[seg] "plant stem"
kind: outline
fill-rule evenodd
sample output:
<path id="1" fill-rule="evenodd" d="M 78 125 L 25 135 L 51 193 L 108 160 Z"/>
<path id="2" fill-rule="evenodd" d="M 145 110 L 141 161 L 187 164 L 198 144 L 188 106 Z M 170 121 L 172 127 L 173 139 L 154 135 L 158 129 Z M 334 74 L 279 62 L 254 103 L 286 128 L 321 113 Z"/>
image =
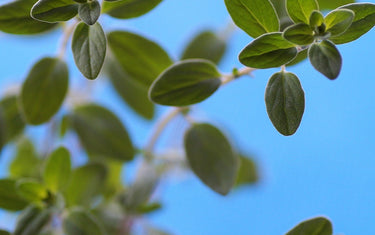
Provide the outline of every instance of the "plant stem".
<path id="1" fill-rule="evenodd" d="M 222 75 L 222 85 L 225 85 L 230 82 L 238 78 L 239 77 L 246 75 L 250 75 L 251 77 L 251 72 L 255 71 L 256 70 L 255 68 L 245 67 L 235 72 L 234 72 L 231 74 Z"/>

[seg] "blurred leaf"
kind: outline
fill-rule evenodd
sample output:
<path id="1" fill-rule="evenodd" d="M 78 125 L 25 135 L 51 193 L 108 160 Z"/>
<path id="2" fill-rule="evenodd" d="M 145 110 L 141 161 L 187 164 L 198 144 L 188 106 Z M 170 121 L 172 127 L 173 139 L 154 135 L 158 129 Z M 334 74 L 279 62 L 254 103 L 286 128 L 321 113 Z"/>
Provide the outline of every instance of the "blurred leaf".
<path id="1" fill-rule="evenodd" d="M 27 206 L 27 202 L 22 198 L 21 198 L 17 192 L 16 187 L 16 181 L 12 179 L 0 179 L 0 208 L 11 211 L 18 211 L 23 209 Z"/>
<path id="2" fill-rule="evenodd" d="M 137 81 L 149 87 L 160 73 L 173 63 L 168 54 L 157 44 L 147 39 L 133 33 L 122 31 L 115 31 L 109 33 L 107 37 L 109 45 L 116 59 L 125 71 L 133 78 Z"/>
<path id="3" fill-rule="evenodd" d="M 45 199 L 47 199 L 48 195 L 48 191 L 47 191 L 46 187 L 39 182 L 33 179 L 21 179 L 17 181 L 16 186 L 16 187 L 18 194 L 28 201 L 31 202 L 39 202 Z"/>
<path id="4" fill-rule="evenodd" d="M 111 59 L 106 65 L 108 75 L 110 79 L 112 85 L 123 100 L 126 103 L 138 114 L 147 119 L 153 119 L 155 111 L 154 105 L 148 98 L 148 88 L 143 84 L 137 82 L 127 74 L 117 62 Z"/>
<path id="5" fill-rule="evenodd" d="M 242 50 L 239 55 L 239 59 L 241 63 L 249 67 L 256 68 L 267 68 L 278 67 L 282 65 L 286 64 L 295 58 L 297 54 L 297 50 L 294 44 L 288 41 L 282 37 L 282 33 L 276 32 L 278 33 L 273 33 L 265 34 L 255 39 Z"/>
<path id="6" fill-rule="evenodd" d="M 100 226 L 100 221 L 98 220 L 90 213 L 89 212 L 79 208 L 76 208 L 71 211 L 63 221 L 63 228 L 66 235 L 104 235 L 105 233 L 101 225 Z"/>
<path id="7" fill-rule="evenodd" d="M 47 31 L 55 27 L 57 24 L 50 24 L 38 21 L 34 19 L 30 16 L 30 11 L 36 0 L 16 0 L 18 1 L 13 1 L 4 5 L 0 6 L 0 30 L 7 33 L 16 34 L 35 34 Z"/>
<path id="8" fill-rule="evenodd" d="M 238 156 L 234 152 L 229 142 L 219 129 L 209 124 L 204 123 L 200 124 L 195 124 L 185 133 L 184 142 L 187 159 L 194 173 L 208 186 L 213 190 L 223 195 L 227 195 L 235 183 L 237 175 L 239 160 Z"/>
<path id="9" fill-rule="evenodd" d="M 253 184 L 257 182 L 258 180 L 258 171 L 255 162 L 250 158 L 244 155 L 240 155 L 240 166 L 239 168 L 236 182 L 236 186 L 240 186 L 244 185 Z"/>
<path id="10" fill-rule="evenodd" d="M 9 95 L 0 100 L 0 114 L 2 122 L 0 122 L 0 127 L 4 144 L 12 140 L 24 130 L 25 125 L 18 107 L 17 96 L 15 95 Z M 1 151 L 1 146 L 0 149 Z"/>
<path id="11" fill-rule="evenodd" d="M 144 204 L 139 206 L 136 210 L 138 214 L 147 214 L 161 209 L 162 205 L 159 203 L 150 203 L 148 204 Z"/>
<path id="12" fill-rule="evenodd" d="M 36 125 L 46 122 L 59 110 L 63 102 L 68 89 L 68 81 L 69 77 L 68 72 L 68 68 L 64 61 L 57 58 L 46 57 L 37 62 L 32 68 L 23 84 L 20 99 L 20 104 L 22 113 L 29 124 Z"/>
<path id="13" fill-rule="evenodd" d="M 10 164 L 9 168 L 9 172 L 10 176 L 17 178 L 27 177 L 34 178 L 38 178 L 40 174 L 40 169 L 41 161 L 38 156 L 32 142 L 29 139 L 25 138 L 20 140 L 16 146 L 16 154 L 13 158 Z"/>
<path id="14" fill-rule="evenodd" d="M 126 19 L 138 17 L 143 15 L 147 13 L 153 9 L 160 3 L 163 1 L 161 0 L 136 0 L 114 1 L 108 1 L 108 0 L 104 2 L 103 7 L 103 12 L 113 17 L 121 19 Z"/>
<path id="15" fill-rule="evenodd" d="M 107 175 L 104 190 L 104 195 L 106 199 L 112 199 L 112 197 L 118 193 L 123 188 L 121 179 L 122 175 L 121 175 L 123 167 L 123 164 L 119 164 L 118 162 L 112 161 L 106 161 Z"/>
<path id="16" fill-rule="evenodd" d="M 53 151 L 47 160 L 44 170 L 43 178 L 47 188 L 54 193 L 63 191 L 68 183 L 69 183 L 71 171 L 71 165 L 70 154 L 68 150 L 64 147 L 60 147 Z"/>
<path id="17" fill-rule="evenodd" d="M 59 128 L 60 128 L 59 130 L 59 134 L 61 138 L 64 137 L 67 132 L 69 128 L 69 117 L 68 115 L 64 115 L 61 119 L 60 125 Z"/>
<path id="18" fill-rule="evenodd" d="M 342 59 L 340 54 L 335 45 L 331 42 L 327 40 L 323 40 L 323 41 L 312 44 L 309 49 L 308 54 L 310 61 L 314 68 L 320 72 L 328 78 L 332 80 L 337 78 L 340 72 L 342 64 Z"/>
<path id="19" fill-rule="evenodd" d="M 198 59 L 191 59 L 176 63 L 165 70 L 154 82 L 151 86 L 149 92 L 149 96 L 150 100 L 158 104 L 174 106 L 185 106 L 201 102 L 209 97 L 220 87 L 221 83 L 220 79 L 221 75 L 214 64 L 208 60 Z"/>
<path id="20" fill-rule="evenodd" d="M 191 40 L 182 53 L 181 60 L 188 59 L 197 58 L 206 59 L 211 61 L 216 64 L 220 62 L 222 58 L 225 53 L 227 47 L 226 42 L 212 31 L 206 30 L 208 31 L 202 31 Z"/>
<path id="21" fill-rule="evenodd" d="M 51 23 L 63 21 L 67 21 L 77 15 L 78 11 L 78 5 L 75 1 L 71 0 L 40 0 L 31 8 L 31 15 L 34 19 L 45 22 Z"/>
<path id="22" fill-rule="evenodd" d="M 306 45 L 311 44 L 314 40 L 314 33 L 310 26 L 304 23 L 299 23 L 290 26 L 286 28 L 282 35 L 283 37 L 289 41 L 298 45 Z"/>
<path id="23" fill-rule="evenodd" d="M 153 166 L 146 163 L 141 165 L 140 169 L 137 171 L 137 175 L 135 180 L 133 184 L 127 188 L 125 192 L 119 196 L 120 205 L 121 204 L 125 210 L 133 212 L 137 212 L 138 208 L 148 202 L 149 199 L 152 194 L 153 193 L 158 181 L 157 173 L 154 166 Z"/>
<path id="24" fill-rule="evenodd" d="M 267 85 L 265 95 L 265 99 L 267 110 L 268 115 L 273 124 L 278 131 L 282 134 L 286 136 L 294 134 L 298 128 L 300 124 L 304 111 L 305 103 L 304 92 L 302 88 L 299 80 L 297 76 L 292 73 L 286 72 L 279 72 L 272 75 Z"/>
<path id="25" fill-rule="evenodd" d="M 76 205 L 85 206 L 89 206 L 93 203 L 92 199 L 103 191 L 103 187 L 105 183 L 107 175 L 107 170 L 102 164 L 96 163 L 89 163 L 73 170 L 69 183 L 64 193 L 67 205 L 69 207 Z"/>
<path id="26" fill-rule="evenodd" d="M 354 12 L 350 10 L 346 9 L 340 9 L 332 11 L 325 17 L 326 31 L 331 33 L 331 36 L 334 36 L 339 35 L 343 33 L 349 28 L 353 21 L 354 17 Z"/>
<path id="27" fill-rule="evenodd" d="M 310 234 L 319 235 L 331 235 L 333 234 L 331 222 L 327 219 L 323 217 L 315 217 L 317 218 L 310 219 L 302 222 L 295 227 L 286 234 L 287 235 L 312 235 Z"/>
<path id="28" fill-rule="evenodd" d="M 72 49 L 75 62 L 77 66 L 81 72 L 86 78 L 91 79 L 95 79 L 98 75 L 102 67 L 106 53 L 106 38 L 103 29 L 99 23 L 95 23 L 94 25 L 90 26 L 83 22 L 81 22 L 76 27 L 73 35 L 72 44 Z"/>
<path id="29" fill-rule="evenodd" d="M 127 161 L 133 160 L 134 155 L 134 148 L 127 132 L 120 120 L 110 111 L 104 107 L 94 104 L 85 104 L 76 108 L 70 116 L 71 125 L 75 132 L 77 133 L 81 143 L 91 157 L 104 159 L 109 158 L 116 160 Z"/>
<path id="30" fill-rule="evenodd" d="M 41 230 L 45 227 L 44 226 L 48 224 L 51 219 L 52 215 L 52 209 L 43 209 L 39 207 L 32 205 L 24 210 L 21 214 L 16 225 L 15 231 L 13 235 L 33 235 L 40 234 Z"/>
<path id="31" fill-rule="evenodd" d="M 296 23 L 302 23 L 309 24 L 309 21 L 311 13 L 315 10 L 319 10 L 319 6 L 316 0 L 286 0 L 286 5 L 288 13 L 292 20 Z"/>
<path id="32" fill-rule="evenodd" d="M 318 0 L 319 5 L 320 9 L 334 9 L 341 6 L 346 4 L 353 3 L 356 1 L 354 0 Z"/>
<path id="33" fill-rule="evenodd" d="M 11 235 L 11 233 L 5 230 L 0 230 L 0 235 Z"/>
<path id="34" fill-rule="evenodd" d="M 225 0 L 226 7 L 236 25 L 243 30 L 249 35 L 254 38 L 266 33 L 279 31 L 279 21 L 276 13 L 274 8 L 269 0 Z"/>
<path id="35" fill-rule="evenodd" d="M 370 30 L 375 24 L 375 4 L 369 3 L 355 3 L 349 4 L 341 7 L 338 9 L 347 9 L 352 10 L 355 14 L 353 21 L 349 28 L 342 34 L 335 37 L 331 37 L 330 40 L 336 44 L 342 44 L 347 43 L 353 41 L 357 39 Z"/>
<path id="36" fill-rule="evenodd" d="M 101 8 L 100 4 L 97 0 L 93 0 L 79 5 L 78 12 L 79 16 L 83 22 L 84 22 L 89 25 L 94 25 L 97 21 L 99 17 L 101 12 Z"/>

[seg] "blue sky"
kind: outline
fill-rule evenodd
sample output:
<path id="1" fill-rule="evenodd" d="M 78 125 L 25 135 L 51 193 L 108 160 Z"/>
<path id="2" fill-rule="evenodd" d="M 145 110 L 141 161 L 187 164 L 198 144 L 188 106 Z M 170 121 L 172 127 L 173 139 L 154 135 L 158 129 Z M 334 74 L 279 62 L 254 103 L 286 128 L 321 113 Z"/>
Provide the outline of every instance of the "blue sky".
<path id="1" fill-rule="evenodd" d="M 259 166 L 261 177 L 259 184 L 233 191 L 227 198 L 220 196 L 207 189 L 193 174 L 183 180 L 169 180 L 157 191 L 165 205 L 162 211 L 149 217 L 153 224 L 179 235 L 226 235 L 230 234 L 269 235 L 283 234 L 301 220 L 320 215 L 328 216 L 333 223 L 335 234 L 375 234 L 375 228 L 372 224 L 375 208 L 375 144 L 375 75 L 374 46 L 375 30 L 371 30 L 367 35 L 352 43 L 338 46 L 343 58 L 343 68 L 339 77 L 334 81 L 329 80 L 319 73 L 306 61 L 287 70 L 298 75 L 305 91 L 306 105 L 304 116 L 300 127 L 296 134 L 290 137 L 281 136 L 274 128 L 268 118 L 264 102 L 264 92 L 268 79 L 278 69 L 271 69 L 253 72 L 254 77 L 244 77 L 222 88 L 210 98 L 195 107 L 198 120 L 209 121 L 221 127 L 233 140 L 234 145 L 243 151 L 253 155 Z M 158 42 L 176 59 L 181 52 L 184 44 L 199 30 L 209 28 L 220 31 L 231 21 L 222 1 L 212 0 L 198 1 L 165 0 L 152 12 L 138 19 L 113 21 L 107 17 L 101 17 L 105 29 L 124 29 L 139 33 Z M 57 31 L 41 38 L 0 35 L 0 50 L 2 54 L 0 85 L 0 95 L 8 85 L 15 85 L 24 79 L 28 70 L 37 59 L 47 55 L 55 55 L 61 32 Z M 152 124 L 139 119 L 121 103 L 110 87 L 98 88 L 96 100 L 111 105 L 111 109 L 120 114 L 138 144 L 144 144 Z M 242 67 L 237 59 L 238 52 L 252 40 L 244 33 L 237 29 L 230 41 L 228 53 L 219 68 L 224 72 L 230 72 L 233 67 Z M 82 79 L 73 65 L 71 53 L 67 54 L 76 86 Z M 6 165 L 8 160 L 6 156 L 0 159 L 0 165 Z M 95 83 L 107 85 L 103 78 Z M 162 114 L 165 108 L 160 108 L 157 114 Z"/>

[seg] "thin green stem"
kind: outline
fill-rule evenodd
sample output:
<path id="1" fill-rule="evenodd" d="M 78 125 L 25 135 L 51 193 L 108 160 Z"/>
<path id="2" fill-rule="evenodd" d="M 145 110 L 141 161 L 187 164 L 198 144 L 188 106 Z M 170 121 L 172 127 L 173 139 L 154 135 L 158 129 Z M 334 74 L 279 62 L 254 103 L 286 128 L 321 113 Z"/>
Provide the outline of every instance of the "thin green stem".
<path id="1" fill-rule="evenodd" d="M 242 76 L 249 75 L 251 76 L 251 72 L 255 71 L 256 70 L 255 68 L 245 67 L 243 69 L 237 70 L 231 74 L 226 74 L 222 75 L 221 81 L 222 79 L 222 85 L 225 85 L 230 82 Z"/>

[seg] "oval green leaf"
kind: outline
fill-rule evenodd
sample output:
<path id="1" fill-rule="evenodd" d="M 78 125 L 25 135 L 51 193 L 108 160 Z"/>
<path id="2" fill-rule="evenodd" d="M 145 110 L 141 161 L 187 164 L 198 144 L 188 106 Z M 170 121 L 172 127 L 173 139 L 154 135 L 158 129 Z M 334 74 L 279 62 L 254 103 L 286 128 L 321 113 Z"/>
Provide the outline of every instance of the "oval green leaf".
<path id="1" fill-rule="evenodd" d="M 319 235 L 332 235 L 333 231 L 331 222 L 327 219 L 323 217 L 315 217 L 317 218 L 310 219 L 302 222 L 295 227 L 286 234 L 287 235 L 312 235 L 310 234 Z"/>
<path id="2" fill-rule="evenodd" d="M 149 87 L 153 81 L 157 78 L 158 75 L 173 63 L 169 56 L 158 44 L 138 35 L 124 31 L 116 31 L 109 33 L 107 37 L 110 48 L 116 59 L 125 71 L 133 78 L 137 81 Z"/>
<path id="3" fill-rule="evenodd" d="M 192 59 L 179 62 L 176 63 L 164 71 L 154 82 L 151 86 L 149 92 L 149 97 L 153 102 L 164 105 L 177 106 L 184 106 L 198 103 L 206 99 L 210 96 L 220 87 L 221 83 L 220 79 L 221 75 L 214 64 L 208 60 L 198 59 Z"/>
<path id="4" fill-rule="evenodd" d="M 47 198 L 48 196 L 48 192 L 45 186 L 39 182 L 33 179 L 21 179 L 17 181 L 16 185 L 17 191 L 19 194 L 21 196 L 26 200 L 30 202 L 39 202 Z"/>
<path id="5" fill-rule="evenodd" d="M 101 12 L 101 8 L 100 3 L 96 0 L 92 1 L 90 1 L 79 5 L 78 12 L 79 16 L 83 22 L 84 22 L 89 25 L 92 25 L 96 23 L 99 17 Z"/>
<path id="6" fill-rule="evenodd" d="M 53 23 L 55 22 L 66 21 L 72 18 L 77 15 L 78 11 L 78 5 L 75 1 L 71 0 L 40 0 L 31 8 L 31 16 L 35 19 L 44 22 Z"/>
<path id="7" fill-rule="evenodd" d="M 316 11 L 314 10 L 311 14 L 309 20 L 309 24 L 311 27 L 312 28 L 319 32 L 317 29 L 319 27 L 324 23 L 324 17 L 320 11 Z"/>
<path id="8" fill-rule="evenodd" d="M 133 18 L 141 16 L 147 13 L 153 9 L 160 3 L 163 1 L 161 0 L 128 0 L 124 1 L 105 1 L 103 5 L 103 12 L 115 18 L 124 19 L 125 19 Z"/>
<path id="9" fill-rule="evenodd" d="M 68 214 L 63 220 L 63 229 L 66 235 L 104 235 L 105 233 L 101 225 L 100 221 L 95 218 L 92 214 L 87 211 L 80 208 L 76 208 L 71 211 Z"/>
<path id="10" fill-rule="evenodd" d="M 294 44 L 288 41 L 282 37 L 282 33 L 270 33 L 261 36 L 255 39 L 240 52 L 239 57 L 240 62 L 245 65 L 249 67 L 262 69 L 267 68 L 278 67 L 285 64 L 289 62 L 295 58 L 297 54 L 297 50 Z"/>
<path id="11" fill-rule="evenodd" d="M 203 31 L 194 37 L 188 44 L 182 53 L 181 60 L 197 58 L 209 60 L 216 64 L 220 62 L 226 50 L 226 42 L 212 31 Z"/>
<path id="12" fill-rule="evenodd" d="M 312 44 L 308 50 L 308 54 L 310 61 L 314 68 L 320 72 L 328 78 L 332 80 L 338 77 L 341 69 L 342 63 L 342 59 L 340 54 L 335 45 L 331 42 L 327 40 L 320 41 L 322 42 Z"/>
<path id="13" fill-rule="evenodd" d="M 68 89 L 68 80 L 69 78 L 67 65 L 62 61 L 57 58 L 51 58 L 47 57 L 40 60 L 34 65 L 23 84 L 20 99 L 20 106 L 25 119 L 29 124 L 36 125 L 46 122 L 58 111 L 63 102 Z"/>
<path id="14" fill-rule="evenodd" d="M 304 112 L 305 104 L 304 92 L 302 88 L 299 80 L 297 76 L 292 73 L 286 72 L 279 72 L 272 75 L 267 85 L 265 95 L 265 101 L 268 115 L 275 128 L 282 134 L 286 136 L 293 135 L 299 127 Z"/>
<path id="15" fill-rule="evenodd" d="M 19 110 L 18 105 L 18 100 L 16 95 L 11 95 L 4 97 L 0 102 L 0 114 L 2 121 L 1 123 L 0 121 L 0 127 L 2 135 L 3 142 L 4 144 L 12 140 L 16 137 L 23 131 L 25 126 L 25 122 L 23 121 L 22 116 Z"/>
<path id="16" fill-rule="evenodd" d="M 243 30 L 249 35 L 254 38 L 266 33 L 279 31 L 279 21 L 275 10 L 273 6 L 269 0 L 225 0 L 226 7 L 236 25 Z"/>
<path id="17" fill-rule="evenodd" d="M 0 208 L 11 211 L 18 211 L 23 209 L 27 206 L 27 202 L 19 195 L 16 189 L 16 181 L 12 179 L 0 179 Z"/>
<path id="18" fill-rule="evenodd" d="M 73 170 L 70 180 L 71 179 L 64 193 L 64 194 L 68 208 L 75 205 L 86 206 L 90 206 L 93 202 L 94 197 L 98 195 L 102 192 L 106 179 L 107 174 L 107 170 L 102 164 L 96 163 L 89 163 Z"/>
<path id="19" fill-rule="evenodd" d="M 26 210 L 22 212 L 16 225 L 15 231 L 14 231 L 13 235 L 33 235 L 40 234 L 40 233 L 44 227 L 48 224 L 52 217 L 53 212 L 51 208 L 47 209 L 43 209 L 39 207 L 33 205 L 26 208 Z"/>
<path id="20" fill-rule="evenodd" d="M 104 159 L 109 158 L 116 160 L 129 161 L 133 159 L 134 155 L 134 148 L 127 132 L 124 126 L 118 118 L 112 112 L 105 108 L 94 104 L 86 104 L 76 108 L 70 116 L 70 122 L 73 129 L 77 133 L 81 143 L 91 157 Z"/>
<path id="21" fill-rule="evenodd" d="M 335 37 L 331 37 L 330 40 L 336 44 L 342 44 L 350 42 L 356 40 L 371 29 L 372 29 L 375 24 L 375 4 L 371 3 L 355 3 L 349 4 L 341 7 L 338 9 L 348 9 L 353 11 L 355 15 L 352 23 L 348 29 L 342 34 Z"/>
<path id="22" fill-rule="evenodd" d="M 298 45 L 306 45 L 311 44 L 314 40 L 314 33 L 310 26 L 304 23 L 299 23 L 290 26 L 285 29 L 282 36 L 289 41 Z"/>
<path id="23" fill-rule="evenodd" d="M 68 183 L 69 183 L 71 171 L 71 165 L 70 154 L 67 149 L 63 147 L 59 147 L 54 151 L 52 152 L 47 161 L 44 169 L 43 176 L 44 182 L 46 186 L 51 192 L 55 193 L 59 191 L 63 191 Z"/>
<path id="24" fill-rule="evenodd" d="M 209 124 L 201 123 L 203 124 L 194 124 L 185 134 L 184 141 L 185 151 L 189 164 L 193 171 L 202 181 L 205 184 L 213 190 L 220 194 L 224 195 L 228 194 L 230 190 L 234 185 L 236 180 L 239 163 L 238 155 L 234 153 L 232 148 L 229 142 L 222 132 L 215 127 Z"/>
<path id="25" fill-rule="evenodd" d="M 302 23 L 309 24 L 309 21 L 311 13 L 315 10 L 319 10 L 319 6 L 316 0 L 286 0 L 286 5 L 288 13 L 292 20 L 296 23 Z"/>
<path id="26" fill-rule="evenodd" d="M 106 53 L 106 37 L 102 28 L 99 23 L 95 23 L 94 25 L 90 26 L 83 22 L 80 22 L 77 26 L 74 32 L 72 42 L 72 49 L 75 62 L 77 66 L 81 72 L 86 78 L 90 79 L 94 79 L 98 76 L 104 62 L 105 57 Z"/>
<path id="27" fill-rule="evenodd" d="M 57 24 L 50 24 L 46 23 L 33 19 L 30 15 L 30 11 L 33 5 L 35 4 L 36 0 L 16 0 L 18 1 L 13 1 L 7 4 L 0 6 L 0 30 L 7 33 L 14 34 L 35 34 L 47 31 L 55 27 Z"/>
<path id="28" fill-rule="evenodd" d="M 148 98 L 148 88 L 144 85 L 135 81 L 129 74 L 125 72 L 122 68 L 117 62 L 113 60 L 109 60 L 109 62 L 105 65 L 108 76 L 113 87 L 120 96 L 124 102 L 130 106 L 136 113 L 147 119 L 151 119 L 154 117 L 155 109 L 154 105 Z"/>
<path id="29" fill-rule="evenodd" d="M 331 36 L 335 36 L 339 35 L 343 33 L 349 28 L 353 21 L 354 17 L 354 12 L 348 9 L 339 9 L 332 11 L 325 17 L 326 31 L 331 33 Z"/>

